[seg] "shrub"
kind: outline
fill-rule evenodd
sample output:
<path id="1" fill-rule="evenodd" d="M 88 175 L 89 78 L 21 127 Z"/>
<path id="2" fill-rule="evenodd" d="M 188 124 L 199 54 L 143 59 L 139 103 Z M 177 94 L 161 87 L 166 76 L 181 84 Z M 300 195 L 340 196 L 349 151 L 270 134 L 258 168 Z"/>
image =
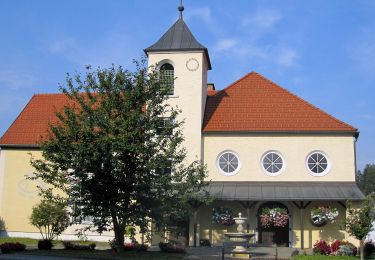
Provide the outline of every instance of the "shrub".
<path id="1" fill-rule="evenodd" d="M 313 249 L 314 254 L 329 255 L 331 252 L 331 248 L 327 243 L 327 242 L 323 240 L 319 240 L 321 241 L 318 241 L 314 244 Z"/>
<path id="2" fill-rule="evenodd" d="M 346 245 L 350 247 L 352 251 L 354 256 L 357 255 L 357 251 L 358 251 L 357 247 L 351 243 L 347 241 L 344 241 L 344 240 L 340 242 L 340 245 Z"/>
<path id="3" fill-rule="evenodd" d="M 340 245 L 339 249 L 337 250 L 336 254 L 342 256 L 353 256 L 354 254 L 353 249 L 348 245 Z"/>
<path id="4" fill-rule="evenodd" d="M 124 251 L 135 251 L 139 252 L 143 251 L 147 251 L 148 247 L 148 245 L 144 244 L 140 244 L 136 242 L 132 242 L 130 243 L 124 243 L 123 247 Z M 112 250 L 116 250 L 116 240 L 114 239 L 109 241 L 109 244 Z"/>
<path id="5" fill-rule="evenodd" d="M 52 241 L 50 240 L 39 240 L 38 243 L 38 249 L 43 250 L 50 250 L 53 246 Z"/>
<path id="6" fill-rule="evenodd" d="M 61 234 L 67 227 L 69 223 L 69 219 L 65 204 L 53 202 L 51 201 L 44 200 L 32 208 L 32 213 L 30 217 L 30 223 L 39 229 L 42 236 L 43 240 L 47 241 L 47 240 L 51 241 L 57 236 Z"/>
<path id="7" fill-rule="evenodd" d="M 339 249 L 341 244 L 340 240 L 336 240 L 331 244 L 330 248 L 331 246 L 331 253 L 334 253 L 338 251 Z"/>
<path id="8" fill-rule="evenodd" d="M 291 254 L 292 259 L 295 255 L 296 256 L 300 255 L 300 253 L 298 249 L 295 249 Z"/>
<path id="9" fill-rule="evenodd" d="M 207 247 L 211 246 L 211 244 L 209 240 L 210 239 L 200 239 L 199 243 L 201 247 L 202 246 L 207 246 Z"/>
<path id="10" fill-rule="evenodd" d="M 94 243 L 90 243 L 89 245 L 85 245 L 75 244 L 73 242 L 67 241 L 63 241 L 64 248 L 68 250 L 94 250 L 96 246 L 96 244 Z"/>
<path id="11" fill-rule="evenodd" d="M 364 253 L 365 257 L 369 257 L 370 256 L 374 253 L 375 253 L 375 243 L 371 240 L 369 241 L 367 241 L 364 246 Z"/>
<path id="12" fill-rule="evenodd" d="M 26 245 L 22 244 L 18 242 L 14 243 L 4 243 L 0 245 L 1 252 L 4 254 L 11 253 L 11 252 L 24 251 L 26 249 Z"/>
<path id="13" fill-rule="evenodd" d="M 161 252 L 172 253 L 184 253 L 186 252 L 184 247 L 180 245 L 173 244 L 169 242 L 167 243 L 160 242 L 159 245 L 160 250 Z"/>

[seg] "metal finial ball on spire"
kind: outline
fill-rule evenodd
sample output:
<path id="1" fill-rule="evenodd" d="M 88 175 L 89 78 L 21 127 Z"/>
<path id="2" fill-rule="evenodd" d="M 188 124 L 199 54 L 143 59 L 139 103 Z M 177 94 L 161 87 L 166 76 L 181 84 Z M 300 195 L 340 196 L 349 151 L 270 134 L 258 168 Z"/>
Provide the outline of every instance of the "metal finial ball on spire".
<path id="1" fill-rule="evenodd" d="M 182 0 L 180 0 L 180 5 L 178 6 L 178 10 L 180 13 L 180 19 L 182 19 L 182 13 L 184 10 L 184 6 L 182 4 Z"/>

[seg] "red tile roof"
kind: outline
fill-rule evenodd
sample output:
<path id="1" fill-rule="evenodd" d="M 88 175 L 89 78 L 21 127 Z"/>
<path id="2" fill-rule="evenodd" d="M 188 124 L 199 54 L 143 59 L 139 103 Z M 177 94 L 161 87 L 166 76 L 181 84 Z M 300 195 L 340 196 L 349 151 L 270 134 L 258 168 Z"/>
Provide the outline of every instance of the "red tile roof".
<path id="1" fill-rule="evenodd" d="M 337 119 L 315 107 L 253 71 L 221 91 L 209 91 L 206 104 L 205 116 L 203 126 L 203 132 L 317 132 L 337 132 L 356 133 L 357 129 Z M 54 113 L 61 110 L 68 102 L 68 98 L 63 94 L 38 94 L 33 96 L 29 102 L 14 122 L 0 139 L 0 146 L 13 145 L 37 145 L 43 135 L 47 134 L 48 124 L 58 121 Z"/>
<path id="2" fill-rule="evenodd" d="M 257 73 L 251 72 L 229 86 L 215 94 L 211 93 L 207 98 L 205 114 L 203 125 L 203 132 L 207 133 L 210 132 L 341 132 L 356 133 L 357 129 L 343 122 L 324 112 Z"/>
<path id="3" fill-rule="evenodd" d="M 36 145 L 41 140 L 41 136 L 45 135 L 47 132 L 49 122 L 53 123 L 57 121 L 55 114 L 56 111 L 60 111 L 64 105 L 68 104 L 68 98 L 63 94 L 38 94 L 33 96 L 29 102 L 13 123 L 1 138 L 0 141 L 0 145 Z"/>

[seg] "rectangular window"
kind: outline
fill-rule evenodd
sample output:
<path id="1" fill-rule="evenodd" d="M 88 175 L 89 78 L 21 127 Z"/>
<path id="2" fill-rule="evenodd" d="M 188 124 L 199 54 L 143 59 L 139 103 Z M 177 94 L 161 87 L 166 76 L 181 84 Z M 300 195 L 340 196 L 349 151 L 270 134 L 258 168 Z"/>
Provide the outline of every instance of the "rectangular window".
<path id="1" fill-rule="evenodd" d="M 169 136 L 173 134 L 173 122 L 170 118 L 166 117 L 161 117 L 158 123 L 156 130 L 156 134 L 159 135 Z"/>
<path id="2" fill-rule="evenodd" d="M 172 173 L 172 162 L 173 161 L 169 160 L 168 161 L 165 166 L 166 167 L 161 167 L 156 169 L 155 173 L 160 176 L 163 175 L 171 175 Z"/>

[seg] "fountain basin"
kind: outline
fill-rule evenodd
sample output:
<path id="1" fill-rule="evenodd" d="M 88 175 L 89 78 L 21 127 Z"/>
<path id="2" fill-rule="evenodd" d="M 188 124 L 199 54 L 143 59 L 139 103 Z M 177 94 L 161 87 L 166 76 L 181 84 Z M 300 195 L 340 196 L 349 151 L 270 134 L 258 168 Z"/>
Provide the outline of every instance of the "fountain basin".
<path id="1" fill-rule="evenodd" d="M 225 236 L 229 238 L 230 241 L 234 241 L 241 242 L 249 241 L 251 238 L 255 236 L 255 234 L 249 233 L 234 233 L 227 232 L 229 233 L 224 233 Z"/>

